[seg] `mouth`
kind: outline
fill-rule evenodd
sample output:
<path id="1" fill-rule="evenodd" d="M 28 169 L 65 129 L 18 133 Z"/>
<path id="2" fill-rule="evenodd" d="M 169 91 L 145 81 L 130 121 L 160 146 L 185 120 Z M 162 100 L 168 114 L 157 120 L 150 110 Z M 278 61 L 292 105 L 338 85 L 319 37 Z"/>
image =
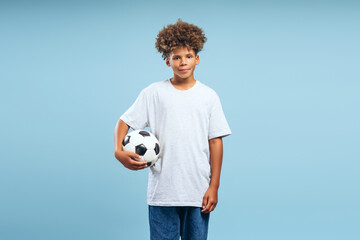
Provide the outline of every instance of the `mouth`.
<path id="1" fill-rule="evenodd" d="M 181 69 L 178 71 L 185 72 L 190 71 L 190 69 Z"/>

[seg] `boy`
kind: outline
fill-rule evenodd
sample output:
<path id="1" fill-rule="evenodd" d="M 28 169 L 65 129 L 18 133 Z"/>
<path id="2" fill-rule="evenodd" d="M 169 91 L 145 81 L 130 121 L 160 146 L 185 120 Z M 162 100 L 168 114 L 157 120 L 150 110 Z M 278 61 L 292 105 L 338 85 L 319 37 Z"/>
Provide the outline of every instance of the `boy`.
<path id="1" fill-rule="evenodd" d="M 153 83 L 142 90 L 134 103 L 120 118 L 117 124 L 115 134 L 115 157 L 126 167 L 132 170 L 139 170 L 147 167 L 147 163 L 141 160 L 139 155 L 122 150 L 122 142 L 130 127 L 135 130 L 149 126 L 153 134 L 158 138 L 160 145 L 160 156 L 155 165 L 149 168 L 147 199 L 151 240 L 173 239 L 202 240 L 207 239 L 209 216 L 216 206 L 218 197 L 218 192 L 223 151 L 222 138 L 232 133 L 224 115 L 219 97 L 214 90 L 194 78 L 193 72 L 199 63 L 199 58 L 197 54 L 202 48 L 207 39 L 200 28 L 192 24 L 185 23 L 179 19 L 176 24 L 165 27 L 158 34 L 155 46 L 162 55 L 167 65 L 172 68 L 174 74 L 172 78 L 166 80 Z"/>

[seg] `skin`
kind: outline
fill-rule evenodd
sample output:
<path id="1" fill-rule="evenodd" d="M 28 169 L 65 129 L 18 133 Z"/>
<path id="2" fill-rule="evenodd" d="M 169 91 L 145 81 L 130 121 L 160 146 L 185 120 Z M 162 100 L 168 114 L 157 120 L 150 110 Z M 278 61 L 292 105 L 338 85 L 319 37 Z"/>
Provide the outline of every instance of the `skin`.
<path id="1" fill-rule="evenodd" d="M 186 47 L 179 47 L 172 51 L 169 56 L 166 60 L 166 65 L 172 68 L 174 74 L 173 78 L 170 79 L 174 87 L 180 90 L 186 90 L 190 88 L 194 85 L 196 81 L 193 75 L 196 65 L 198 65 L 200 61 L 199 56 L 195 54 L 193 50 Z M 211 169 L 211 179 L 209 187 L 204 195 L 203 200 L 203 207 L 201 212 L 208 213 L 214 210 L 218 202 L 218 190 L 220 182 L 220 176 L 222 161 L 223 151 L 223 147 L 222 138 L 220 137 L 218 138 L 214 138 L 209 140 L 210 159 Z M 181 72 L 180 69 L 191 69 L 186 72 Z"/>
<path id="2" fill-rule="evenodd" d="M 220 183 L 220 176 L 222 163 L 223 151 L 223 146 L 222 139 L 223 138 L 219 137 L 218 138 L 214 138 L 209 140 L 210 159 L 211 173 L 211 177 L 210 184 L 208 189 L 205 193 L 203 199 L 203 208 L 201 212 L 206 213 L 208 213 L 214 210 L 218 202 L 218 190 Z"/>
<path id="3" fill-rule="evenodd" d="M 199 56 L 195 54 L 194 50 L 184 47 L 180 47 L 175 49 L 171 52 L 166 60 L 166 65 L 172 68 L 174 75 L 170 80 L 174 87 L 180 90 L 186 90 L 190 88 L 194 85 L 196 81 L 193 75 L 196 65 L 198 65 L 200 61 Z M 180 69 L 190 69 L 186 72 L 181 72 Z"/>
<path id="4" fill-rule="evenodd" d="M 123 121 L 120 119 L 117 123 L 115 130 L 114 138 L 115 146 L 115 158 L 119 161 L 127 168 L 131 170 L 139 170 L 143 169 L 148 166 L 146 161 L 138 161 L 131 158 L 139 159 L 141 160 L 140 156 L 138 154 L 122 150 L 122 142 L 128 131 L 130 127 Z"/>
<path id="5" fill-rule="evenodd" d="M 174 76 L 170 79 L 174 87 L 180 90 L 186 90 L 192 87 L 196 81 L 193 75 L 195 68 L 199 63 L 199 56 L 191 49 L 184 47 L 179 47 L 171 52 L 169 56 L 166 60 L 166 65 L 172 68 Z M 220 176 L 223 152 L 223 148 L 222 137 L 209 139 L 210 162 L 211 168 L 211 178 L 209 186 L 203 197 L 203 207 L 201 212 L 208 213 L 214 210 L 218 202 L 218 190 L 220 183 Z M 114 135 L 115 143 L 115 157 L 127 168 L 131 170 L 140 170 L 147 167 L 147 161 L 137 161 L 132 158 L 140 159 L 140 156 L 135 153 L 128 152 L 122 150 L 122 142 L 130 127 L 126 123 L 121 120 L 119 120 L 116 126 Z M 191 69 L 186 72 L 181 72 L 180 69 Z"/>

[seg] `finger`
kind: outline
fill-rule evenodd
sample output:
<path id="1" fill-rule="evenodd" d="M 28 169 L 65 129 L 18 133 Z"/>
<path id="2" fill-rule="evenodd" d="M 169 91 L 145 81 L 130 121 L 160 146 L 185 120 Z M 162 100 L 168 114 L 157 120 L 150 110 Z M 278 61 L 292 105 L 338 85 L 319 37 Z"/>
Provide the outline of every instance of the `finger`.
<path id="1" fill-rule="evenodd" d="M 141 169 L 146 168 L 148 166 L 148 162 L 146 161 L 135 161 L 134 166 Z"/>
<path id="2" fill-rule="evenodd" d="M 213 211 L 215 207 L 217 202 L 213 201 L 215 200 L 210 199 L 209 198 L 208 203 L 205 209 L 204 210 L 205 214 L 206 213 Z"/>
<path id="3" fill-rule="evenodd" d="M 138 165 L 134 166 L 131 166 L 130 169 L 135 171 L 144 169 L 146 167 L 140 166 L 136 166 Z"/>
<path id="4" fill-rule="evenodd" d="M 148 166 L 148 162 L 146 161 L 140 161 L 142 162 L 138 162 L 138 166 L 143 167 L 147 167 Z"/>
<path id="5" fill-rule="evenodd" d="M 125 152 L 127 156 L 134 158 L 139 158 L 140 156 L 140 155 L 134 152 L 127 151 L 123 151 Z"/>
<path id="6" fill-rule="evenodd" d="M 145 169 L 145 167 L 135 167 L 135 170 L 140 170 Z"/>
<path id="7" fill-rule="evenodd" d="M 208 197 L 206 196 L 204 196 L 202 206 L 202 210 L 203 212 L 206 207 L 208 202 Z"/>
<path id="8" fill-rule="evenodd" d="M 204 210 L 204 213 L 207 213 L 212 212 L 210 211 L 212 206 L 214 205 L 210 203 L 208 203 L 208 204 Z"/>
<path id="9" fill-rule="evenodd" d="M 138 154 L 133 152 L 127 152 L 129 157 L 133 158 L 134 160 L 138 159 L 142 159 L 140 158 L 143 157 Z"/>
<path id="10" fill-rule="evenodd" d="M 206 212 L 205 213 L 209 210 L 210 204 L 208 201 L 207 204 L 203 207 L 202 212 Z"/>
<path id="11" fill-rule="evenodd" d="M 130 161 L 132 165 L 137 166 L 142 166 L 147 164 L 147 161 L 144 161 L 136 160 L 132 158 L 131 159 Z"/>
<path id="12" fill-rule="evenodd" d="M 134 160 L 133 165 L 138 166 L 147 166 L 147 161 L 135 161 Z"/>
<path id="13" fill-rule="evenodd" d="M 217 204 L 212 204 L 211 208 L 210 208 L 209 212 L 211 212 L 215 209 L 216 205 Z"/>
<path id="14" fill-rule="evenodd" d="M 208 213 L 209 212 L 212 205 L 211 203 L 208 203 L 206 207 L 203 211 L 204 213 Z"/>

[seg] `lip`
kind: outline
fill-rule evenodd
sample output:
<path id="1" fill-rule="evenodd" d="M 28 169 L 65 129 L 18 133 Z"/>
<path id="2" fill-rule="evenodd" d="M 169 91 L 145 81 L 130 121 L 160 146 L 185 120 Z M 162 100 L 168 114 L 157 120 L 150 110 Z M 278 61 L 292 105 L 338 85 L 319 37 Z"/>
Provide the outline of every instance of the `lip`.
<path id="1" fill-rule="evenodd" d="M 178 69 L 182 72 L 186 72 L 190 70 L 191 69 Z"/>

